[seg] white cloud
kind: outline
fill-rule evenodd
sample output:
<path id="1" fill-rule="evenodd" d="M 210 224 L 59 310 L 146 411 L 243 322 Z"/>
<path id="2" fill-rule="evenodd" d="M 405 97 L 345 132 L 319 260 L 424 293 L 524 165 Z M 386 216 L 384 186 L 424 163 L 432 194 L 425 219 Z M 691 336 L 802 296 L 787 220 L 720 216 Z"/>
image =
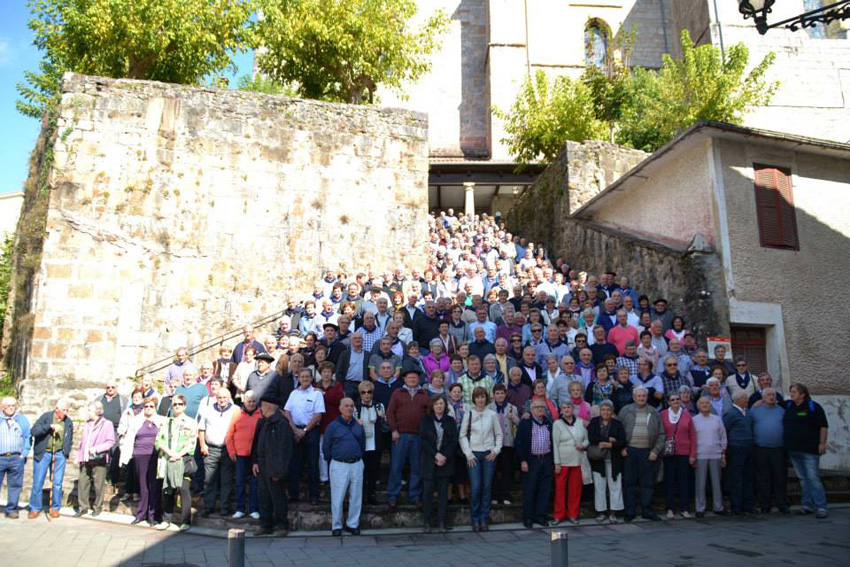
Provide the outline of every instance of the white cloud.
<path id="1" fill-rule="evenodd" d="M 8 38 L 4 37 L 0 37 L 0 66 L 9 63 L 12 59 L 12 54 L 13 50 L 12 47 L 11 42 Z"/>

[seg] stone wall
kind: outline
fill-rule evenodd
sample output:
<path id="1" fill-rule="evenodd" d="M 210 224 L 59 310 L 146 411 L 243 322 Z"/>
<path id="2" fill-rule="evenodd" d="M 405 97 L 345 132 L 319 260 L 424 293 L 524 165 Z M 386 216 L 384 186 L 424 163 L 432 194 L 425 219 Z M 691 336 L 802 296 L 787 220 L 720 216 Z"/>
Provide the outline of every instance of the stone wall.
<path id="1" fill-rule="evenodd" d="M 427 241 L 427 123 L 423 115 L 405 111 L 315 102 L 215 89 L 66 75 L 58 117 L 33 160 L 49 166 L 32 172 L 19 231 L 17 262 L 32 269 L 18 271 L 15 322 L 18 339 L 9 353 L 23 386 L 23 408 L 30 411 L 48 406 L 59 390 L 74 391 L 81 401 L 101 389 L 104 378 L 131 376 L 137 368 L 169 354 L 177 345 L 197 343 L 281 309 L 286 296 L 308 294 L 322 267 L 387 270 L 397 266 L 417 267 L 423 256 L 409 251 Z"/>
<path id="2" fill-rule="evenodd" d="M 645 152 L 622 147 L 607 142 L 589 141 L 582 143 L 570 141 L 554 161 L 544 171 L 511 210 L 507 219 L 514 234 L 521 234 L 529 240 L 546 242 L 553 250 L 564 250 L 566 243 L 559 229 L 560 222 L 648 156 Z"/>

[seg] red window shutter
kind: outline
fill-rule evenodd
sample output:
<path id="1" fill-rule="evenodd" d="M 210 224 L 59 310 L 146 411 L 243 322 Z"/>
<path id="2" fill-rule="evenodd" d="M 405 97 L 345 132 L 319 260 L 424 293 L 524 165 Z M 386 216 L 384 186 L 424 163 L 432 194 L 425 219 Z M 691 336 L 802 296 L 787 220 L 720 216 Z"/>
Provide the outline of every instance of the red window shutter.
<path id="1" fill-rule="evenodd" d="M 761 246 L 768 247 L 788 248 L 798 250 L 799 246 L 791 183 L 791 172 L 787 169 L 768 165 L 754 164 L 755 194 L 756 208 Z"/>

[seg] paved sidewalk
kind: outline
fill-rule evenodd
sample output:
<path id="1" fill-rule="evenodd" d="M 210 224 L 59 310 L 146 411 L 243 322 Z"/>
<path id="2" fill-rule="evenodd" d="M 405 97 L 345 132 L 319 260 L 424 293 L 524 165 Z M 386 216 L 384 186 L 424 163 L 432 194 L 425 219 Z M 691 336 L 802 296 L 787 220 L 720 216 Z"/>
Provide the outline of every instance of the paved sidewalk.
<path id="1" fill-rule="evenodd" d="M 850 565 L 850 508 L 833 509 L 830 519 L 820 522 L 811 517 L 784 517 L 775 515 L 745 519 L 718 518 L 596 527 L 591 519 L 579 527 L 568 528 L 570 541 L 570 567 L 617 566 L 687 567 L 698 566 L 747 567 L 778 564 L 817 567 Z M 503 530 L 480 534 L 470 533 L 386 535 L 336 538 L 328 537 L 291 537 L 280 539 L 247 539 L 247 567 L 275 567 L 301 565 L 313 567 L 370 566 L 414 567 L 423 565 L 508 567 L 550 564 L 548 532 L 543 530 Z M 153 567 L 161 565 L 227 567 L 225 540 L 190 533 L 162 533 L 151 529 L 62 517 L 48 524 L 47 520 L 0 520 L 0 555 L 3 565 L 31 567 Z"/>

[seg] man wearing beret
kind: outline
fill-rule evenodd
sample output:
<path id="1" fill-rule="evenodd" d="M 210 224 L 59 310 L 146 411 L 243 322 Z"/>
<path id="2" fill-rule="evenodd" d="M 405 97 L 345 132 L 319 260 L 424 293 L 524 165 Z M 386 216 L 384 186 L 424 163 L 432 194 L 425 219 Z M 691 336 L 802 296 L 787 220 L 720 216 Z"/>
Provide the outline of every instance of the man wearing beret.
<path id="1" fill-rule="evenodd" d="M 268 390 L 261 400 L 261 418 L 258 422 L 251 453 L 253 460 L 252 473 L 259 478 L 260 528 L 254 532 L 255 536 L 269 535 L 284 536 L 288 533 L 286 482 L 289 475 L 290 462 L 293 449 L 293 432 L 280 407 L 280 402 L 276 390 Z"/>
<path id="2" fill-rule="evenodd" d="M 257 366 L 256 370 L 252 371 L 248 377 L 246 383 L 246 391 L 253 391 L 256 399 L 262 399 L 267 391 L 272 391 L 277 392 L 279 388 L 279 382 L 281 378 L 278 372 L 271 367 L 274 362 L 274 357 L 270 354 L 262 352 L 256 355 Z"/>

